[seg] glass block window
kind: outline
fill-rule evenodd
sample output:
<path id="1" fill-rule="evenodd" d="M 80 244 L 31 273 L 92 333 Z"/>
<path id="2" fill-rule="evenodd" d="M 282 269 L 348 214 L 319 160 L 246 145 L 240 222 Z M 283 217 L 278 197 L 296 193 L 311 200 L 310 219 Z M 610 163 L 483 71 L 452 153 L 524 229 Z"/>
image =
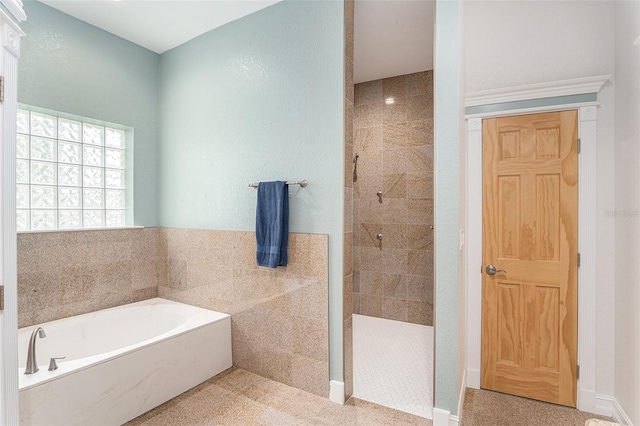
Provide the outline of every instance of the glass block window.
<path id="1" fill-rule="evenodd" d="M 127 173 L 126 167 L 125 134 L 124 130 L 27 110 L 19 109 L 17 124 L 16 194 L 17 200 L 17 231 L 117 227 L 125 226 L 126 196 L 125 180 Z"/>

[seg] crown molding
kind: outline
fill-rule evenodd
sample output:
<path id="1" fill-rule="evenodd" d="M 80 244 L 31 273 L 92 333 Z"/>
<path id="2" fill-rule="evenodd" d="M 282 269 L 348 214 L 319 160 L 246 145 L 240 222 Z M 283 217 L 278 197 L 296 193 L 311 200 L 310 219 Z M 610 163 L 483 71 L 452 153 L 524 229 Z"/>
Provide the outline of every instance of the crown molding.
<path id="1" fill-rule="evenodd" d="M 584 94 L 593 93 L 598 93 L 603 85 L 612 77 L 612 74 L 565 80 L 512 87 L 473 92 L 465 93 L 465 107 L 488 105 L 527 100 Z"/>
<path id="2" fill-rule="evenodd" d="M 22 0 L 1 0 L 2 3 L 13 16 L 17 21 L 19 23 L 26 20 L 26 14 L 24 10 Z"/>

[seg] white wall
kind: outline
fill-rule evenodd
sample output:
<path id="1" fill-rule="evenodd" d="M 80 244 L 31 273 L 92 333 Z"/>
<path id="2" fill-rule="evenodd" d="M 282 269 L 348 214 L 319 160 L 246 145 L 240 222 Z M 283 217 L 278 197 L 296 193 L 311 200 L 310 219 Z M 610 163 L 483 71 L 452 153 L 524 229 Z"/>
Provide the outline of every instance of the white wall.
<path id="1" fill-rule="evenodd" d="M 640 205 L 640 123 L 637 119 L 640 115 L 640 46 L 633 46 L 633 42 L 640 34 L 640 2 L 620 1 L 616 3 L 615 66 L 615 129 L 616 143 L 615 150 L 616 214 L 616 274 L 615 311 L 616 319 L 615 342 L 615 391 L 614 396 L 633 424 L 640 425 L 640 346 L 640 220 L 637 213 Z"/>
<path id="2" fill-rule="evenodd" d="M 487 89 L 574 78 L 584 76 L 605 74 L 613 71 L 613 3 L 603 1 L 515 1 L 511 2 L 469 1 L 465 11 L 465 22 L 466 90 L 470 92 Z"/>
<path id="3" fill-rule="evenodd" d="M 464 9 L 465 35 L 464 43 L 466 86 L 468 92 L 613 73 L 614 69 L 614 24 L 615 2 L 561 1 L 533 1 L 501 2 L 468 1 Z M 614 328 L 615 222 L 604 214 L 605 210 L 613 209 L 615 203 L 614 178 L 614 92 L 612 83 L 606 83 L 599 95 L 598 128 L 597 203 L 598 207 L 597 232 L 597 345 L 596 393 L 613 396 L 614 380 Z"/>
<path id="4" fill-rule="evenodd" d="M 0 350 L 0 421 L 5 418 L 5 384 L 4 363 L 4 359 L 3 352 L 4 351 Z M 0 311 L 0 348 L 4 348 L 4 313 Z"/>

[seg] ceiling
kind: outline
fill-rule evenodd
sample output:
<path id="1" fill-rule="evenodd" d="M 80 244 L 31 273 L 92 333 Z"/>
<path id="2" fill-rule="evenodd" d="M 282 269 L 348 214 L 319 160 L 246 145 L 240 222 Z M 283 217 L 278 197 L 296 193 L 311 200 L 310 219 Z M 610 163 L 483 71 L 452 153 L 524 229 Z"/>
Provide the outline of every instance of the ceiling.
<path id="1" fill-rule="evenodd" d="M 354 83 L 358 83 L 433 69 L 434 22 L 435 12 L 435 1 L 423 0 L 355 0 L 354 39 Z"/>
<path id="2" fill-rule="evenodd" d="M 282 0 L 39 0 L 43 3 L 95 26 L 160 54 L 215 28 L 274 4 Z M 357 83 L 433 69 L 433 35 L 435 4 L 434 0 L 355 0 L 354 69 L 354 82 Z"/>
<path id="3" fill-rule="evenodd" d="M 178 46 L 206 32 L 276 3 L 281 0 L 39 0 L 45 4 L 159 54 Z"/>

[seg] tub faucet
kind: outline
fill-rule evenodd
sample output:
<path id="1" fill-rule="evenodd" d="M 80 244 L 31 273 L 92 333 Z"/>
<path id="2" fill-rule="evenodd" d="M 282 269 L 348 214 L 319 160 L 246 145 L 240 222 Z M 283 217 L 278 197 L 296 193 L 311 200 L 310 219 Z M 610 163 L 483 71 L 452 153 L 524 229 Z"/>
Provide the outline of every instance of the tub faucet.
<path id="1" fill-rule="evenodd" d="M 25 374 L 31 374 L 35 373 L 39 370 L 38 365 L 36 359 L 36 337 L 38 336 L 42 338 L 46 337 L 45 330 L 41 327 L 37 327 L 33 332 L 30 339 L 28 349 L 27 363 L 26 365 Z"/>

